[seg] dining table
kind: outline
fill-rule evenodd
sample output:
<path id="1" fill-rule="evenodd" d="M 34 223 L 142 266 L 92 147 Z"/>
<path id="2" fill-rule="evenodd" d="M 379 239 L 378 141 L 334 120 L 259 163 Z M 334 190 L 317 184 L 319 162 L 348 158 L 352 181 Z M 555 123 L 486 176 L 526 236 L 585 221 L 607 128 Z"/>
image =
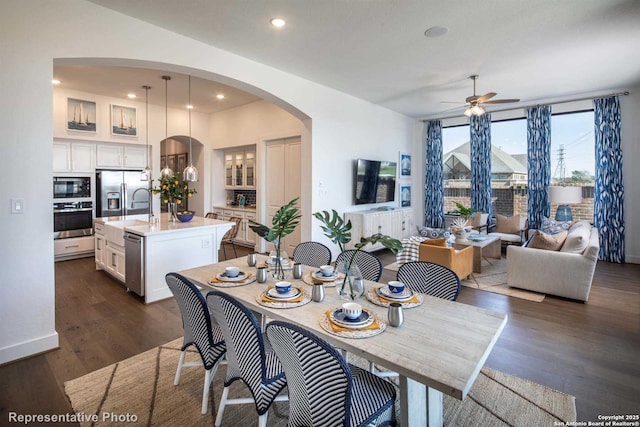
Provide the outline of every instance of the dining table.
<path id="1" fill-rule="evenodd" d="M 358 356 L 399 374 L 400 426 L 443 426 L 443 395 L 447 394 L 459 400 L 464 400 L 507 323 L 507 314 L 420 294 L 420 302 L 403 309 L 403 322 L 398 328 L 388 325 L 388 304 L 374 304 L 368 297 L 362 296 L 355 300 L 379 322 L 381 332 L 351 336 L 333 331 L 326 326 L 328 313 L 341 307 L 345 302 L 330 282 L 325 283 L 325 296 L 321 302 L 312 301 L 310 297 L 317 268 L 303 265 L 303 276 L 296 280 L 291 273 L 287 279 L 293 286 L 302 290 L 302 297 L 296 304 L 265 304 L 263 297 L 266 290 L 274 286 L 276 281 L 269 274 L 267 281 L 262 283 L 255 282 L 256 268 L 265 265 L 266 255 L 258 255 L 256 266 L 249 266 L 246 256 L 177 272 L 199 286 L 204 295 L 214 289 L 231 295 L 264 318 L 286 321 L 307 329 L 339 349 Z M 228 266 L 237 266 L 249 278 L 240 285 L 216 280 Z M 365 281 L 365 292 L 372 292 L 386 284 Z"/>

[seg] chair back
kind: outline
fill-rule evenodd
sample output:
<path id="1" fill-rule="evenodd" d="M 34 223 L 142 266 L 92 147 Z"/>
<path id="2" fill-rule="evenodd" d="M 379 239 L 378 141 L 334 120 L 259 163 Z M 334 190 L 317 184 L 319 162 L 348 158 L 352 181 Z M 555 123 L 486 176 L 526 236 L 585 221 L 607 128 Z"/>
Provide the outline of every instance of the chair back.
<path id="1" fill-rule="evenodd" d="M 207 294 L 206 301 L 214 317 L 220 326 L 227 345 L 227 376 L 225 387 L 229 386 L 235 379 L 241 379 L 250 389 L 254 398 L 258 414 L 261 415 L 267 411 L 273 399 L 284 388 L 286 382 L 281 365 L 275 355 L 267 361 L 264 341 L 258 321 L 252 312 L 236 299 L 224 293 L 217 291 L 212 291 Z"/>
<path id="2" fill-rule="evenodd" d="M 460 291 L 460 281 L 456 273 L 446 267 L 434 263 L 421 261 L 416 261 L 403 264 L 399 269 L 397 275 L 397 279 L 413 290 L 413 291 L 445 299 L 455 301 Z"/>
<path id="3" fill-rule="evenodd" d="M 380 259 L 376 256 L 368 252 L 362 251 L 357 251 L 354 262 L 360 270 L 364 279 L 377 282 L 381 278 L 383 268 Z M 350 258 L 357 250 L 346 250 L 339 254 L 335 262 L 336 266 L 341 263 Z"/>
<path id="4" fill-rule="evenodd" d="M 228 230 L 225 234 L 222 239 L 223 242 L 227 242 L 232 240 L 236 238 L 239 230 L 240 224 L 242 222 L 242 218 L 241 218 L 233 216 L 229 218 L 229 222 L 233 222 L 235 223 L 230 230 Z"/>
<path id="5" fill-rule="evenodd" d="M 176 273 L 168 273 L 165 278 L 167 285 L 175 297 L 181 313 L 184 332 L 184 342 L 181 350 L 185 349 L 190 345 L 195 345 L 202 358 L 206 369 L 211 369 L 217 359 L 216 357 L 210 357 L 211 350 L 217 343 L 213 340 L 211 320 L 206 300 L 196 286 L 191 283 L 188 279 Z"/>
<path id="6" fill-rule="evenodd" d="M 347 426 L 352 425 L 345 415 L 350 413 L 352 382 L 350 368 L 336 349 L 310 332 L 292 324 L 279 321 L 272 321 L 267 325 L 266 333 L 275 352 L 282 363 L 287 380 L 289 395 L 289 416 L 288 427 L 307 426 Z"/>
<path id="7" fill-rule="evenodd" d="M 218 219 L 218 213 L 214 212 L 208 212 L 205 216 L 205 218 L 214 219 Z"/>
<path id="8" fill-rule="evenodd" d="M 328 265 L 331 261 L 331 252 L 329 248 L 318 242 L 309 241 L 307 242 L 303 242 L 297 245 L 293 253 L 293 258 L 295 262 L 311 266 L 318 267 L 324 265 Z"/>

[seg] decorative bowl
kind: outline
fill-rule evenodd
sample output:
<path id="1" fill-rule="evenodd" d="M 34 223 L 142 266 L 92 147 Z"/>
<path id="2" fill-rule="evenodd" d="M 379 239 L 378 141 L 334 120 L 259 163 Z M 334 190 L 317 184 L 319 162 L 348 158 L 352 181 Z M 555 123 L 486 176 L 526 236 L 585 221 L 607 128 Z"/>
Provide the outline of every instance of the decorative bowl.
<path id="1" fill-rule="evenodd" d="M 195 212 L 193 211 L 185 211 L 181 212 L 178 212 L 176 215 L 179 221 L 182 222 L 188 222 L 192 219 L 195 214 Z"/>
<path id="2" fill-rule="evenodd" d="M 289 292 L 291 289 L 291 282 L 281 281 L 275 284 L 275 288 L 278 294 L 285 294 Z"/>
<path id="3" fill-rule="evenodd" d="M 389 289 L 392 293 L 397 294 L 401 293 L 403 292 L 405 287 L 403 283 L 399 281 L 390 281 L 388 284 Z"/>

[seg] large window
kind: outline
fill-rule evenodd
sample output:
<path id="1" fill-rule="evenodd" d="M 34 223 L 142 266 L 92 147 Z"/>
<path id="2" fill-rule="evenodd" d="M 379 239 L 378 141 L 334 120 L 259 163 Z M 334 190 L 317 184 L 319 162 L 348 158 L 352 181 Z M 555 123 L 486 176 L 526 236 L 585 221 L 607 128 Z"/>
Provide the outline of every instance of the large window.
<path id="1" fill-rule="evenodd" d="M 571 206 L 574 220 L 593 220 L 593 188 L 595 169 L 595 143 L 593 134 L 594 118 L 593 111 L 578 112 L 553 115 L 551 123 L 551 185 L 558 185 L 562 180 L 565 185 L 578 185 L 582 187 L 583 199 L 581 204 Z M 527 143 L 526 118 L 491 122 L 492 151 L 492 202 L 493 212 L 509 216 L 516 214 L 527 215 Z M 444 213 L 454 211 L 456 201 L 470 206 L 470 138 L 468 125 L 443 128 L 443 147 Z M 551 204 L 551 218 L 555 216 L 557 205 Z"/>

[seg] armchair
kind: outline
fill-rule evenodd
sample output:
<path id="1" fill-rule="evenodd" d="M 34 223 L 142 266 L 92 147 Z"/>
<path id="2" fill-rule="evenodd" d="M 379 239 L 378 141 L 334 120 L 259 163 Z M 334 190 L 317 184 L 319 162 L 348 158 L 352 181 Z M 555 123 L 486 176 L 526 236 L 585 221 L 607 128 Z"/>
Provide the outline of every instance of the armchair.
<path id="1" fill-rule="evenodd" d="M 457 250 L 452 247 L 444 246 L 437 246 L 424 242 L 419 245 L 419 261 L 426 261 L 446 267 L 455 272 L 459 279 L 463 279 L 469 276 L 473 271 L 473 246 L 468 246 L 461 250 Z"/>
<path id="2" fill-rule="evenodd" d="M 515 215 L 511 217 L 507 217 L 496 213 L 496 223 L 489 226 L 488 229 L 488 235 L 498 237 L 503 245 L 508 245 L 512 244 L 521 245 L 527 238 L 526 234 L 528 226 L 528 221 L 526 216 Z"/>

